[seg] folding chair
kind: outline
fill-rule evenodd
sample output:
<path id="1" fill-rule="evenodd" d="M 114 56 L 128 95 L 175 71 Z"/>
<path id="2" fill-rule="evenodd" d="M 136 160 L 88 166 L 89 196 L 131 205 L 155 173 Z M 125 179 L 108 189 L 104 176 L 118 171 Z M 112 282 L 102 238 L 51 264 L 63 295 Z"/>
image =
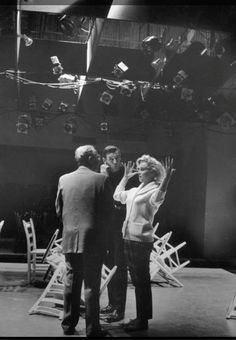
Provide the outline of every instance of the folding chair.
<path id="1" fill-rule="evenodd" d="M 65 262 L 65 257 L 62 252 L 62 248 L 60 242 L 61 244 L 62 239 L 59 239 L 55 241 L 54 246 L 51 250 L 51 254 L 50 254 L 46 257 L 46 261 L 49 265 L 47 270 L 44 276 L 43 280 L 45 281 L 50 274 L 51 273 L 56 269 L 60 262 Z"/>
<path id="2" fill-rule="evenodd" d="M 227 319 L 236 319 L 236 293 L 231 301 L 227 311 L 226 318 Z"/>
<path id="3" fill-rule="evenodd" d="M 110 281 L 115 273 L 117 269 L 117 266 L 115 266 L 111 269 L 110 269 L 103 264 L 102 268 L 101 283 L 100 292 L 100 296 L 103 293 L 107 286 Z"/>
<path id="4" fill-rule="evenodd" d="M 175 273 L 185 266 L 191 262 L 188 260 L 182 263 L 180 263 L 178 252 L 178 250 L 182 248 L 187 242 L 183 242 L 175 247 L 171 245 L 168 241 L 169 239 L 167 235 L 164 241 L 168 240 L 159 246 L 158 243 L 156 248 L 155 245 L 156 242 L 159 242 L 160 238 L 156 237 L 158 240 L 154 243 L 154 249 L 151 253 L 150 260 L 151 260 L 150 267 L 150 272 L 151 280 L 153 280 L 157 273 L 169 284 L 180 287 L 183 287 L 183 285 L 173 274 Z"/>
<path id="5" fill-rule="evenodd" d="M 29 309 L 29 314 L 40 314 L 58 317 L 60 317 L 63 310 L 64 300 L 64 284 L 63 282 L 65 270 L 65 262 L 60 262 L 53 274 L 47 286 L 39 298 L 33 306 Z"/>
<path id="6" fill-rule="evenodd" d="M 171 230 L 170 232 L 167 233 L 161 237 L 159 237 L 155 235 L 154 234 L 154 239 L 155 241 L 153 245 L 154 250 L 157 254 L 157 255 L 162 253 L 165 248 L 166 251 L 166 246 L 172 234 Z"/>
<path id="7" fill-rule="evenodd" d="M 65 257 L 62 252 L 62 245 L 61 247 L 62 238 L 55 240 L 54 244 L 51 249 L 50 254 L 48 254 L 45 258 L 46 262 L 50 264 L 49 265 L 48 269 L 45 274 L 43 280 L 45 281 L 50 273 L 54 271 L 57 267 L 60 262 L 65 262 Z"/>
<path id="8" fill-rule="evenodd" d="M 65 272 L 65 262 L 61 261 L 58 265 L 47 286 L 42 294 L 36 302 L 29 311 L 29 314 L 41 314 L 59 317 L 61 320 L 63 316 L 63 308 L 64 300 L 63 302 L 64 285 L 63 281 Z M 111 270 L 104 265 L 103 265 L 102 269 L 102 273 L 100 291 L 100 295 L 102 294 L 110 281 L 116 270 L 118 266 L 114 266 Z M 81 298 L 81 307 L 84 307 L 84 302 Z M 83 293 L 83 285 L 81 291 Z"/>
<path id="9" fill-rule="evenodd" d="M 35 280 L 36 276 L 36 270 L 41 273 L 47 270 L 48 266 L 50 266 L 46 263 L 46 258 L 50 252 L 54 245 L 58 235 L 59 231 L 59 229 L 56 230 L 53 235 L 48 244 L 47 248 L 37 248 L 36 243 L 36 237 L 34 225 L 33 220 L 32 221 L 31 217 L 29 222 L 22 220 L 25 232 L 27 243 L 27 253 L 28 275 L 28 283 L 32 283 L 32 279 Z"/>

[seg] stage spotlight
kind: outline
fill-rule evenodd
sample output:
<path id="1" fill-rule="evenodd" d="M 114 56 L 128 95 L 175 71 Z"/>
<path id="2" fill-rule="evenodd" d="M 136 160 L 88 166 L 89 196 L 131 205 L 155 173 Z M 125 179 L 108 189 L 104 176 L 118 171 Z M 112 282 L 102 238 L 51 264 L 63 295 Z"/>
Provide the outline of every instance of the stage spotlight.
<path id="1" fill-rule="evenodd" d="M 181 55 L 188 58 L 197 57 L 204 54 L 206 52 L 206 48 L 205 48 L 204 44 L 199 41 L 193 41 L 188 47 Z M 186 59 L 189 60 L 190 63 L 190 59 Z"/>
<path id="2" fill-rule="evenodd" d="M 51 56 L 50 58 L 52 62 L 53 66 L 53 74 L 55 75 L 62 74 L 63 70 L 63 68 L 57 56 Z"/>
<path id="3" fill-rule="evenodd" d="M 41 106 L 45 111 L 49 111 L 51 109 L 53 102 L 51 99 L 47 98 L 46 98 Z"/>
<path id="4" fill-rule="evenodd" d="M 151 63 L 151 65 L 156 71 L 161 70 L 159 71 L 163 70 L 164 67 L 167 61 L 167 59 L 165 55 L 164 55 L 160 58 L 154 59 Z"/>
<path id="5" fill-rule="evenodd" d="M 26 47 L 28 47 L 32 45 L 33 43 L 33 39 L 29 37 L 25 34 L 23 34 L 22 37 L 24 41 Z"/>
<path id="6" fill-rule="evenodd" d="M 100 125 L 100 130 L 103 134 L 104 133 L 108 132 L 108 123 L 106 122 L 101 122 Z"/>
<path id="7" fill-rule="evenodd" d="M 67 36 L 72 36 L 74 34 L 75 24 L 72 18 L 68 17 L 70 16 L 63 15 L 59 20 L 59 28 L 63 34 L 65 34 Z"/>
<path id="8" fill-rule="evenodd" d="M 58 110 L 62 112 L 66 112 L 69 106 L 69 104 L 67 103 L 61 102 L 58 108 Z"/>
<path id="9" fill-rule="evenodd" d="M 193 93 L 194 93 L 193 89 L 186 88 L 182 88 L 181 91 L 181 99 L 187 102 L 190 101 L 192 101 L 193 97 Z"/>
<path id="10" fill-rule="evenodd" d="M 106 105 L 109 105 L 111 103 L 113 96 L 114 95 L 112 95 L 108 92 L 104 91 L 101 95 L 99 100 Z"/>
<path id="11" fill-rule="evenodd" d="M 178 88 L 181 87 L 182 83 L 188 78 L 188 74 L 183 70 L 179 70 L 181 71 L 178 71 L 176 75 L 173 79 L 174 84 L 173 85 L 174 88 Z"/>
<path id="12" fill-rule="evenodd" d="M 216 56 L 220 59 L 222 58 L 226 51 L 226 47 L 224 45 L 224 41 L 222 42 L 223 41 L 218 41 L 213 48 L 213 50 Z"/>
<path id="13" fill-rule="evenodd" d="M 28 105 L 29 111 L 36 111 L 37 109 L 37 103 L 36 96 L 32 96 L 28 98 L 30 99 L 29 100 Z"/>
<path id="14" fill-rule="evenodd" d="M 59 82 L 62 83 L 69 83 L 76 82 L 78 80 L 78 76 L 76 75 L 66 74 L 62 74 L 58 79 Z"/>
<path id="15" fill-rule="evenodd" d="M 120 62 L 117 64 L 116 63 L 112 72 L 117 78 L 119 78 L 129 69 L 127 65 L 125 65 L 122 61 Z"/>
<path id="16" fill-rule="evenodd" d="M 17 129 L 17 133 L 22 134 L 28 134 L 28 131 L 30 127 L 31 123 L 31 118 L 30 116 L 26 114 L 23 114 L 18 116 L 18 120 L 16 124 Z"/>
<path id="17" fill-rule="evenodd" d="M 145 120 L 146 119 L 150 117 L 150 114 L 147 109 L 143 108 L 139 113 L 140 117 Z"/>
<path id="18" fill-rule="evenodd" d="M 137 88 L 135 84 L 133 83 L 129 83 L 127 84 L 121 84 L 120 89 L 121 87 L 120 92 L 120 94 L 123 95 L 130 97 L 132 94 L 136 89 Z"/>
<path id="19" fill-rule="evenodd" d="M 77 17 L 65 15 L 63 15 L 59 20 L 59 28 L 62 33 L 68 37 L 73 37 L 78 34 L 79 29 L 82 29 L 82 25 L 86 19 L 85 17 Z"/>
<path id="20" fill-rule="evenodd" d="M 227 112 L 224 112 L 217 120 L 217 122 L 219 125 L 223 130 L 227 130 L 235 125 L 236 123 L 235 119 Z"/>
<path id="21" fill-rule="evenodd" d="M 44 126 L 45 121 L 45 117 L 41 115 L 37 115 L 39 116 L 35 116 L 34 120 L 34 124 L 36 128 L 40 128 Z"/>
<path id="22" fill-rule="evenodd" d="M 77 130 L 77 123 L 75 118 L 71 116 L 67 118 L 64 123 L 64 133 L 70 134 L 74 134 Z"/>
<path id="23" fill-rule="evenodd" d="M 143 53 L 147 55 L 151 55 L 155 52 L 159 50 L 163 47 L 163 45 L 161 41 L 161 39 L 156 36 L 148 36 L 143 40 L 141 45 L 142 47 Z"/>
<path id="24" fill-rule="evenodd" d="M 213 97 L 208 97 L 207 100 L 207 104 L 208 102 L 211 106 L 215 106 L 216 104 L 215 98 Z"/>

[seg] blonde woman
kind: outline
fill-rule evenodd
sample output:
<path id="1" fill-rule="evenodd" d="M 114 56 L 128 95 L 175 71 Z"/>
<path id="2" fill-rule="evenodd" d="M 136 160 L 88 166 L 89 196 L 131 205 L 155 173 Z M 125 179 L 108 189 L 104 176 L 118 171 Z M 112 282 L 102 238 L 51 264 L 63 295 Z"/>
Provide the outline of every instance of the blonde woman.
<path id="1" fill-rule="evenodd" d="M 139 330 L 144 330 L 148 328 L 148 320 L 152 318 L 152 297 L 149 268 L 150 256 L 153 244 L 153 223 L 154 217 L 160 206 L 163 202 L 170 179 L 175 170 L 173 167 L 173 158 L 167 157 L 163 164 L 149 155 L 144 155 L 136 160 L 137 170 L 133 170 L 135 164 L 129 161 L 125 166 L 124 176 L 116 188 L 113 198 L 118 201 L 126 205 L 126 217 L 123 225 L 122 232 L 124 240 L 124 248 L 127 265 L 128 266 L 132 282 L 135 288 L 136 306 L 136 318 L 132 320 L 128 323 L 124 324 L 124 329 L 128 332 Z M 137 187 L 133 188 L 129 190 L 125 190 L 125 186 L 128 180 L 137 173 L 141 184 Z"/>

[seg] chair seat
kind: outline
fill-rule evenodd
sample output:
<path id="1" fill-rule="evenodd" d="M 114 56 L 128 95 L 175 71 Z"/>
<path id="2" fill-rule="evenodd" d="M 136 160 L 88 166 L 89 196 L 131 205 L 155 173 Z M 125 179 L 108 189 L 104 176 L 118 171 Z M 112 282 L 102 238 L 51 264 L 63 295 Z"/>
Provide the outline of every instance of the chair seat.
<path id="1" fill-rule="evenodd" d="M 44 255 L 44 254 L 46 250 L 46 248 L 42 249 L 44 248 L 39 249 L 41 248 L 30 251 L 32 252 L 30 253 L 40 255 Z"/>

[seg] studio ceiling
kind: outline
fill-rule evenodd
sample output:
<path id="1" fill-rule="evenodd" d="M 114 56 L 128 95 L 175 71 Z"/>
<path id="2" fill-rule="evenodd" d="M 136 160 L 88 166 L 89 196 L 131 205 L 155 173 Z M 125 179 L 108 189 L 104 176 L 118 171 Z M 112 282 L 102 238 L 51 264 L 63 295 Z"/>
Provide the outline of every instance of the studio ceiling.
<path id="1" fill-rule="evenodd" d="M 91 27 L 97 19 L 103 20 L 103 27 L 96 43 L 93 47 L 92 61 L 86 76 L 118 80 L 127 79 L 136 84 L 138 95 L 135 91 L 137 102 L 142 96 L 142 90 L 139 81 L 147 81 L 154 85 L 149 92 L 147 99 L 141 102 L 141 112 L 146 110 L 160 119 L 176 119 L 167 113 L 174 110 L 178 112 L 185 112 L 186 116 L 177 116 L 191 121 L 199 118 L 198 114 L 203 112 L 214 111 L 211 119 L 215 121 L 224 111 L 233 112 L 235 103 L 235 68 L 236 52 L 234 38 L 236 6 L 226 5 L 149 5 L 147 1 L 124 2 L 104 1 L 102 3 L 89 1 L 67 1 L 61 5 L 46 1 L 22 0 L 20 8 L 21 12 L 21 31 L 31 37 L 34 41 L 33 45 L 27 48 L 21 45 L 19 65 L 20 69 L 30 74 L 31 80 L 39 79 L 44 82 L 55 81 L 52 76 L 49 63 L 50 55 L 60 55 L 64 63 L 65 70 L 69 73 L 81 75 L 86 73 L 86 49 L 91 33 Z M 141 48 L 142 42 L 146 36 L 155 36 L 161 39 L 166 44 L 172 40 L 176 43 L 166 64 L 161 75 L 154 77 L 152 62 L 143 56 Z M 0 21 L 1 38 L 14 37 L 16 33 L 16 6 L 2 6 Z M 194 91 L 194 100 L 183 100 L 182 85 L 173 91 L 173 79 L 182 68 L 189 75 L 184 87 Z M 62 32 L 59 23 L 63 16 L 70 18 L 83 19 L 82 29 L 78 29 L 76 34 L 69 35 Z M 207 52 L 203 55 L 188 57 L 184 54 L 190 43 L 202 43 Z M 114 77 L 113 67 L 122 60 L 128 66 L 128 70 L 124 76 L 119 79 Z M 113 104 L 117 102 L 118 107 L 123 100 L 127 107 L 129 99 L 121 98 L 120 93 L 113 91 Z M 217 44 L 222 42 L 220 48 L 224 50 L 223 55 L 218 56 L 215 48 Z M 102 91 L 108 91 L 112 89 L 105 86 L 96 92 L 98 102 Z M 187 32 L 194 31 L 191 42 L 186 42 Z M 135 111 L 140 103 L 134 102 L 131 111 Z M 105 105 L 106 113 L 113 110 Z M 77 48 L 73 43 L 79 43 Z M 38 55 L 39 61 L 35 63 Z"/>

